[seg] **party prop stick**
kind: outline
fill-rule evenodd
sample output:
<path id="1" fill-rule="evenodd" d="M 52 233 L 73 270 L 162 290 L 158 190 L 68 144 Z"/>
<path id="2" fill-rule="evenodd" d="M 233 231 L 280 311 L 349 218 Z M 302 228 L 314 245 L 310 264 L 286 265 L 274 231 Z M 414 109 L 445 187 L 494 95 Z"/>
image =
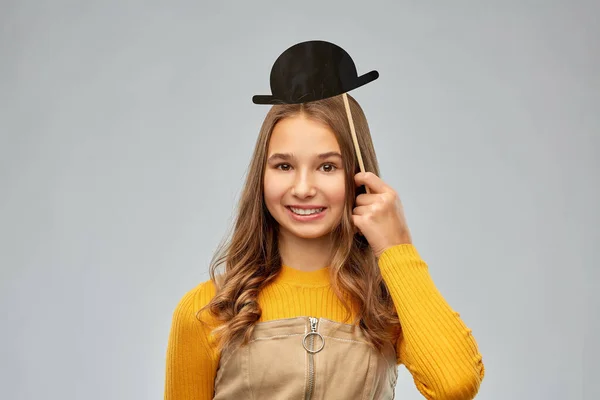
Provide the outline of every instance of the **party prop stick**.
<path id="1" fill-rule="evenodd" d="M 346 93 L 342 94 L 345 106 L 351 132 L 359 164 L 361 172 L 365 172 L 364 164 L 363 162 L 361 153 L 356 134 L 348 99 Z M 370 194 L 369 188 L 365 185 L 366 193 Z"/>

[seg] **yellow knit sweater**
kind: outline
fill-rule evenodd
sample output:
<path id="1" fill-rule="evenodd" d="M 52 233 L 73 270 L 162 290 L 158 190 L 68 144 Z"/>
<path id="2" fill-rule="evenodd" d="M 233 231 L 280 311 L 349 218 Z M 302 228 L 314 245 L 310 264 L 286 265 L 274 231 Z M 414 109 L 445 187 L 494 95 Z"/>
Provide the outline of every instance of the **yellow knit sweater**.
<path id="1" fill-rule="evenodd" d="M 429 273 L 427 264 L 422 260 L 414 246 L 409 244 L 401 244 L 388 249 L 379 257 L 378 262 L 383 278 L 390 292 L 401 322 L 403 333 L 396 346 L 398 362 L 406 366 L 412 375 L 416 386 L 426 399 L 472 399 L 477 393 L 484 375 L 484 365 L 472 332 L 445 300 L 435 286 Z M 215 293 L 215 288 L 210 280 L 200 284 L 185 294 L 174 310 L 166 357 L 165 400 L 199 400 L 212 399 L 219 354 L 209 345 L 207 329 L 195 318 L 197 310 L 208 303 Z M 323 317 L 343 323 L 345 310 L 331 289 L 329 283 L 328 267 L 310 272 L 296 270 L 284 265 L 276 281 L 261 291 L 258 300 L 263 313 L 259 322 L 301 316 Z"/>

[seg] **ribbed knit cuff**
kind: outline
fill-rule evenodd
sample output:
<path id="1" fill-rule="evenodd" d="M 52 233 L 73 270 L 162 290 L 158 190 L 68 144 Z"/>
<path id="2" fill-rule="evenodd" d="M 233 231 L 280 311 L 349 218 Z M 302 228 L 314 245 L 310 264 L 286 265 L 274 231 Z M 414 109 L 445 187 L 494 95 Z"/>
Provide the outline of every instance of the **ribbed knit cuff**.
<path id="1" fill-rule="evenodd" d="M 398 263 L 416 267 L 428 267 L 423 261 L 415 246 L 412 244 L 400 244 L 387 249 L 382 253 L 378 259 L 378 262 L 381 268 L 397 268 Z"/>

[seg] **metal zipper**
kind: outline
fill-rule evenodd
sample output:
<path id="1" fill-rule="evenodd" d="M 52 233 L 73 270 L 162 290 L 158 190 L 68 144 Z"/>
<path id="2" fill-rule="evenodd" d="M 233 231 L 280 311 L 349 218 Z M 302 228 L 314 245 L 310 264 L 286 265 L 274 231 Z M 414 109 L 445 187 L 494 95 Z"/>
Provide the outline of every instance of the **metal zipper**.
<path id="1" fill-rule="evenodd" d="M 315 377 L 314 359 L 314 355 L 322 350 L 324 346 L 324 340 L 321 334 L 317 332 L 318 324 L 318 318 L 313 317 L 309 317 L 309 321 L 311 326 L 311 331 L 305 334 L 302 342 L 305 349 L 308 353 L 308 376 L 307 389 L 305 393 L 305 400 L 310 400 L 312 396 L 314 387 Z M 321 340 L 321 345 L 318 349 L 314 350 L 314 340 L 315 336 L 319 336 Z M 308 346 L 307 343 L 307 338 L 308 340 Z"/>

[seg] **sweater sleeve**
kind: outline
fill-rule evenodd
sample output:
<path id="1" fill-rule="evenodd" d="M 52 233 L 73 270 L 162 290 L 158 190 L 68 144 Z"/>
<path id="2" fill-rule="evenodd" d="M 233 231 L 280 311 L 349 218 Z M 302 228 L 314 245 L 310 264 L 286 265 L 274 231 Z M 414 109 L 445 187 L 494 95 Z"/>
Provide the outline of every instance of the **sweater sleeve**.
<path id="1" fill-rule="evenodd" d="M 401 244 L 385 250 L 377 260 L 384 280 L 393 300 L 402 328 L 402 333 L 396 345 L 398 364 L 404 364 L 412 376 L 418 390 L 427 400 L 470 400 L 476 396 L 484 376 L 484 365 L 472 332 L 461 319 L 459 314 L 452 309 L 437 289 L 429 273 L 427 264 L 423 261 L 412 244 Z"/>
<path id="2" fill-rule="evenodd" d="M 218 365 L 218 356 L 209 343 L 209 328 L 201 323 L 196 317 L 197 311 L 210 301 L 211 296 L 214 295 L 214 287 L 211 282 L 207 281 L 186 293 L 180 300 L 173 313 L 166 355 L 166 370 L 164 400 L 208 400 L 213 398 L 214 382 Z"/>

